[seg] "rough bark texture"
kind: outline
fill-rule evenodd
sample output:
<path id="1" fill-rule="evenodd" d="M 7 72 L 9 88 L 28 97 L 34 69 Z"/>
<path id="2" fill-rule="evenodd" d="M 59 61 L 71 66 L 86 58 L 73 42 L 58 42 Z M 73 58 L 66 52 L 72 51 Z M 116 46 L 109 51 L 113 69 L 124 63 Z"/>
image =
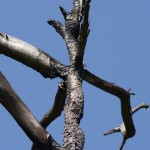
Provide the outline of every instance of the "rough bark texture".
<path id="1" fill-rule="evenodd" d="M 55 101 L 53 107 L 46 114 L 43 118 L 39 124 L 36 119 L 31 112 L 19 97 L 14 91 L 6 79 L 0 71 L 0 102 L 8 111 L 14 118 L 19 125 L 26 134 L 33 142 L 32 150 L 82 150 L 84 147 L 84 134 L 80 126 L 80 122 L 83 116 L 84 108 L 84 98 L 82 90 L 82 82 L 83 80 L 102 90 L 107 92 L 119 98 L 121 105 L 121 112 L 123 120 L 123 124 L 116 128 L 108 132 L 104 135 L 110 134 L 114 132 L 121 132 L 123 136 L 123 141 L 120 147 L 120 150 L 122 149 L 127 139 L 133 137 L 136 132 L 132 117 L 132 114 L 141 108 L 148 108 L 149 106 L 144 104 L 136 108 L 131 112 L 130 97 L 132 93 L 112 83 L 106 81 L 96 76 L 87 70 L 84 69 L 83 64 L 83 60 L 87 39 L 90 31 L 89 26 L 89 14 L 90 4 L 91 0 L 73 0 L 73 7 L 71 11 L 67 12 L 64 8 L 60 7 L 60 10 L 65 20 L 65 25 L 58 21 L 49 19 L 48 23 L 55 28 L 55 29 L 61 36 L 64 40 L 66 44 L 68 50 L 68 54 L 70 59 L 70 64 L 66 66 L 62 64 L 58 61 L 43 51 L 27 43 L 4 33 L 0 33 L 0 54 L 4 54 L 4 55 L 16 60 L 33 69 L 40 73 L 43 77 L 48 78 L 53 78 L 60 77 L 63 81 L 59 85 L 58 90 L 56 94 Z M 64 109 L 64 133 L 63 146 L 61 147 L 52 137 L 45 129 L 50 125 L 50 123 L 60 116 L 61 113 Z"/>
<path id="2" fill-rule="evenodd" d="M 131 113 L 129 112 L 131 112 L 130 97 L 131 93 L 128 93 L 130 92 L 112 83 L 110 83 L 98 77 L 86 70 L 85 69 L 85 73 L 84 77 L 85 81 L 86 81 L 91 84 L 111 94 L 116 96 L 120 99 L 121 105 L 121 110 L 122 116 L 126 129 L 124 133 L 124 137 L 128 138 L 126 139 L 133 137 L 135 134 L 135 129 Z"/>
<path id="3" fill-rule="evenodd" d="M 80 76 L 80 72 L 79 72 L 74 68 L 70 68 L 69 71 L 67 79 L 67 93 L 68 97 L 67 102 L 64 109 L 65 117 L 64 142 L 64 147 L 70 150 L 82 150 L 84 145 L 84 136 L 83 131 L 82 131 L 79 126 L 81 118 L 82 120 L 83 115 L 83 111 L 84 103 L 82 89 L 82 80 Z"/>
<path id="4" fill-rule="evenodd" d="M 123 122 L 121 125 L 111 130 L 106 132 L 104 135 L 104 136 L 118 132 L 121 132 L 123 136 L 123 140 L 120 146 L 119 150 L 122 150 L 125 144 L 127 139 L 124 135 L 124 134 L 126 131 L 125 125 Z M 149 105 L 145 103 L 143 103 L 139 105 L 132 109 L 131 113 L 132 115 L 139 110 L 143 108 L 148 109 L 149 109 Z"/>

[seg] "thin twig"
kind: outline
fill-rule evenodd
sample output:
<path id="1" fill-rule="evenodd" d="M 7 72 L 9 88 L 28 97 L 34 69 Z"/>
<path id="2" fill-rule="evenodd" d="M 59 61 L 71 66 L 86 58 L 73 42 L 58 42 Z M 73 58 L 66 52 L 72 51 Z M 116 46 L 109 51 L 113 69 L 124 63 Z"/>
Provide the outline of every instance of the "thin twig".
<path id="1" fill-rule="evenodd" d="M 108 135 L 113 133 L 120 132 L 122 133 L 123 137 L 123 142 L 122 142 L 119 150 L 122 150 L 124 145 L 128 138 L 124 137 L 124 136 L 126 133 L 125 134 L 126 131 L 124 123 L 121 124 L 121 125 L 111 130 L 106 132 L 104 135 Z M 139 105 L 132 109 L 131 113 L 132 115 L 139 110 L 143 108 L 148 109 L 149 107 L 149 105 L 145 103 L 143 103 Z"/>
<path id="2" fill-rule="evenodd" d="M 89 31 L 89 14 L 90 4 L 91 0 L 87 0 L 87 1 L 83 9 L 83 14 L 84 18 L 82 23 L 81 26 L 79 37 L 78 39 L 79 43 L 79 45 L 78 43 L 79 47 L 78 54 L 77 53 L 78 57 L 82 57 L 83 60 L 83 58 L 84 52 L 87 40 L 89 33 L 90 29 Z M 83 61 L 82 59 L 81 61 Z"/>
<path id="3" fill-rule="evenodd" d="M 66 90 L 64 81 L 63 81 L 59 84 L 58 89 L 58 91 L 57 91 L 53 106 L 49 111 L 49 112 L 46 113 L 40 122 L 40 123 L 45 129 L 49 126 L 51 122 L 55 120 L 56 118 L 60 116 L 62 111 L 63 111 L 66 98 Z"/>

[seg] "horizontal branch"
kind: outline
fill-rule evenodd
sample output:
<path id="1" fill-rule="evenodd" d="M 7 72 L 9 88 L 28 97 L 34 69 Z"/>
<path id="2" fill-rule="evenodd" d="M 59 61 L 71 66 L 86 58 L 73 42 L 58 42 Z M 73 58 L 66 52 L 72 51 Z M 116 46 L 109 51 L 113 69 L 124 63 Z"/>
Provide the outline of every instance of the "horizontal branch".
<path id="1" fill-rule="evenodd" d="M 132 117 L 130 111 L 131 113 L 130 97 L 130 93 L 126 90 L 120 87 L 106 81 L 98 77 L 86 70 L 85 69 L 84 76 L 84 80 L 93 85 L 105 91 L 118 97 L 119 99 L 120 97 L 121 105 L 121 110 L 123 121 L 125 125 L 126 131 L 124 136 L 127 138 L 130 138 L 134 136 L 135 134 L 135 128 L 134 126 Z"/>
<path id="2" fill-rule="evenodd" d="M 16 60 L 33 69 L 40 73 L 42 76 L 52 78 L 59 77 L 63 78 L 64 70 L 65 70 L 65 66 L 56 60 L 46 53 L 39 49 L 23 41 L 13 37 L 4 33 L 0 33 L 0 54 L 3 54 Z"/>
<path id="3" fill-rule="evenodd" d="M 66 97 L 66 90 L 65 83 L 62 81 L 58 86 L 58 90 L 56 94 L 55 100 L 53 106 L 50 110 L 50 111 L 46 113 L 40 122 L 40 123 L 45 130 L 51 123 L 53 121 L 58 117 L 60 116 L 62 111 L 64 108 Z M 33 144 L 31 149 L 34 150 L 38 149 L 36 148 L 38 147 L 34 144 Z"/>
<path id="4" fill-rule="evenodd" d="M 30 140 L 38 145 L 40 149 L 49 150 L 52 148 L 55 150 L 59 150 L 60 148 L 60 147 L 54 140 L 51 136 L 38 122 L 30 111 L 27 107 L 19 97 L 14 91 L 9 83 L 2 73 L 0 71 L 0 102 L 7 110 L 12 116 L 30 139 Z"/>

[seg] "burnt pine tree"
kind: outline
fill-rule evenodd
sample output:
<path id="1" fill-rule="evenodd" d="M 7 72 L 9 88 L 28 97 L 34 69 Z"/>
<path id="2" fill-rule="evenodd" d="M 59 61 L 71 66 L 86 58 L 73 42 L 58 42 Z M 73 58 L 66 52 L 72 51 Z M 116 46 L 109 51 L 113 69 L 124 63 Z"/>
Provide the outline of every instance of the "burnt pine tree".
<path id="1" fill-rule="evenodd" d="M 67 66 L 58 61 L 48 54 L 41 50 L 27 43 L 4 33 L 0 33 L 0 53 L 12 58 L 39 72 L 43 77 L 53 79 L 57 77 L 61 78 L 62 82 L 58 86 L 58 91 L 57 91 L 53 107 L 44 115 L 43 119 L 39 123 L 28 108 L 15 92 L 7 80 L 0 71 L 0 103 L 3 105 L 16 121 L 25 133 L 30 139 L 33 143 L 31 150 L 82 150 L 84 146 L 84 133 L 80 127 L 80 121 L 83 117 L 84 101 L 83 93 L 82 88 L 82 82 L 83 80 L 96 87 L 113 95 L 114 95 L 120 99 L 121 107 L 121 111 L 123 123 L 117 127 L 109 131 L 104 134 L 105 135 L 111 134 L 117 132 L 121 132 L 123 137 L 123 141 L 119 149 L 123 149 L 123 147 L 127 139 L 132 138 L 136 132 L 132 117 L 132 114 L 142 108 L 146 108 L 150 107 L 145 103 L 141 104 L 135 108 L 131 110 L 130 100 L 130 96 L 134 94 L 129 92 L 131 90 L 126 90 L 112 83 L 110 83 L 93 74 L 88 70 L 84 68 L 83 60 L 87 39 L 90 31 L 89 26 L 89 18 L 90 0 L 73 0 L 73 7 L 71 11 L 67 12 L 64 8 L 60 7 L 60 11 L 64 17 L 65 23 L 63 26 L 59 21 L 53 20 L 48 20 L 48 24 L 55 28 L 55 29 L 65 41 L 70 61 L 70 64 Z M 59 145 L 55 139 L 53 139 L 52 135 L 45 130 L 50 124 L 53 121 L 60 115 L 63 110 L 64 112 L 64 131 L 63 146 Z"/>

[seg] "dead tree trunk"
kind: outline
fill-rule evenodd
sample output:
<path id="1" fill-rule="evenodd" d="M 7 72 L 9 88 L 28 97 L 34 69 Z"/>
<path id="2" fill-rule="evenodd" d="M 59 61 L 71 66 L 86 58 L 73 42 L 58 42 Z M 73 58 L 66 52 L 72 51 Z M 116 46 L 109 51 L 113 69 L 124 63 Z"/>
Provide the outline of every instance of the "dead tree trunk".
<path id="1" fill-rule="evenodd" d="M 124 144 L 127 139 L 133 137 L 135 134 L 135 129 L 132 117 L 130 102 L 130 96 L 132 93 L 118 86 L 101 79 L 93 74 L 89 71 L 84 68 L 83 59 L 87 40 L 89 33 L 89 21 L 88 21 L 90 5 L 91 0 L 73 0 L 73 7 L 71 12 L 67 12 L 64 8 L 60 7 L 61 13 L 63 14 L 65 21 L 65 26 L 58 21 L 54 20 L 48 20 L 49 24 L 54 27 L 64 40 L 66 44 L 68 50 L 68 54 L 70 59 L 70 64 L 66 66 L 62 64 L 58 61 L 52 57 L 41 50 L 31 45 L 4 33 L 0 33 L 0 53 L 12 58 L 34 69 L 46 78 L 54 78 L 58 77 L 62 79 L 62 81 L 59 85 L 52 109 L 44 116 L 40 123 L 38 122 L 27 107 L 17 95 L 1 72 L 0 75 L 0 102 L 8 111 L 14 118 L 19 125 L 27 135 L 33 142 L 32 150 L 82 150 L 84 147 L 84 134 L 80 126 L 80 120 L 82 119 L 84 110 L 84 98 L 82 90 L 82 81 L 84 80 L 89 83 L 119 98 L 121 103 L 121 110 L 123 121 L 123 125 L 115 129 L 110 131 L 105 134 L 106 135 L 111 133 L 120 131 L 123 135 L 123 143 L 120 148 L 121 150 Z M 64 109 L 64 135 L 63 146 L 60 146 L 45 129 L 49 126 L 52 121 L 60 115 Z M 145 104 L 141 104 L 141 108 L 148 108 L 149 106 Z"/>

